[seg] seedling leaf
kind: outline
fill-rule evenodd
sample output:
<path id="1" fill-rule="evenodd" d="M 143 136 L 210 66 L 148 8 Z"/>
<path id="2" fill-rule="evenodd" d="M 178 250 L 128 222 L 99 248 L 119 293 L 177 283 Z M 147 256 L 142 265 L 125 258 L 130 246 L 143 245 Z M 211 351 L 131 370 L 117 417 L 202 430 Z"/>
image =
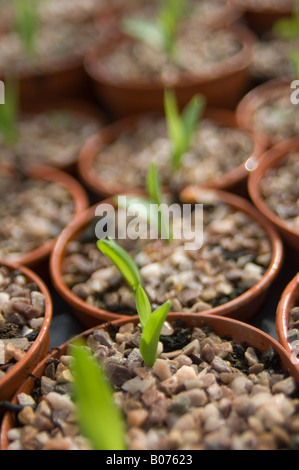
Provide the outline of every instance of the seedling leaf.
<path id="1" fill-rule="evenodd" d="M 39 23 L 38 8 L 38 0 L 14 0 L 15 22 L 15 27 L 18 34 L 23 44 L 28 55 L 31 56 L 35 53 L 35 46 L 36 36 L 38 28 Z"/>
<path id="2" fill-rule="evenodd" d="M 99 364 L 98 364 L 84 345 L 80 343 L 76 343 L 71 348 L 73 359 L 71 368 L 74 379 L 74 395 L 77 408 L 79 424 L 84 435 L 89 439 L 95 450 L 126 450 L 124 439 L 124 425 L 122 417 L 113 400 L 113 391 Z"/>
<path id="3" fill-rule="evenodd" d="M 151 306 L 148 298 L 143 288 L 139 285 L 136 291 L 136 305 L 142 328 L 144 328 L 148 321 L 151 315 Z"/>
<path id="4" fill-rule="evenodd" d="M 182 156 L 189 150 L 193 135 L 199 123 L 205 108 L 206 101 L 204 97 L 200 95 L 195 95 L 185 107 L 180 115 L 174 91 L 172 90 L 165 90 L 164 95 L 164 106 L 169 136 L 172 146 L 172 151 L 171 164 L 173 171 L 178 171 L 182 164 Z"/>
<path id="5" fill-rule="evenodd" d="M 133 260 L 127 252 L 122 248 L 112 239 L 106 240 L 98 240 L 97 245 L 100 251 L 112 261 L 112 262 L 120 271 L 133 291 L 137 291 L 136 290 L 139 284 L 142 284 L 142 280 L 138 268 Z"/>
<path id="6" fill-rule="evenodd" d="M 143 329 L 142 335 L 140 341 L 139 347 L 141 356 L 145 363 L 150 367 L 152 367 L 156 361 L 158 344 L 162 327 L 165 321 L 171 307 L 171 302 L 167 301 L 152 313 Z"/>
<path id="7" fill-rule="evenodd" d="M 122 30 L 127 34 L 136 39 L 141 40 L 151 46 L 159 50 L 163 49 L 164 45 L 164 41 L 161 30 L 156 23 L 151 21 L 125 17 L 122 21 Z"/>

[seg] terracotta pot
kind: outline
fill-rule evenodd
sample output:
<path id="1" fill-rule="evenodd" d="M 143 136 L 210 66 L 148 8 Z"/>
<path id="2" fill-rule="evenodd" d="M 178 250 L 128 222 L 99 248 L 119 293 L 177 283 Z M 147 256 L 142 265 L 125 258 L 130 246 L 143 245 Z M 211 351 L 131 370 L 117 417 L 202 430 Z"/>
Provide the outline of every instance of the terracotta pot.
<path id="1" fill-rule="evenodd" d="M 269 100 L 284 94 L 288 90 L 291 100 L 291 95 L 292 91 L 290 87 L 292 79 L 288 77 L 286 78 L 278 79 L 274 79 L 257 86 L 243 97 L 237 106 L 236 111 L 236 117 L 238 125 L 249 132 L 258 137 L 259 140 L 263 143 L 265 147 L 271 147 L 282 140 L 276 135 L 270 134 L 260 129 L 254 122 L 254 113 Z"/>
<path id="2" fill-rule="evenodd" d="M 36 284 L 43 295 L 45 300 L 45 312 L 43 325 L 36 339 L 31 347 L 25 355 L 10 371 L 6 373 L 4 377 L 0 379 L 0 401 L 5 401 L 10 400 L 12 396 L 33 369 L 46 355 L 49 349 L 49 332 L 52 315 L 52 300 L 47 287 L 38 275 L 26 267 L 21 266 L 21 267 L 11 263 L 5 263 L 1 262 L 0 264 L 12 270 L 17 269 L 21 271 L 28 281 Z"/>
<path id="3" fill-rule="evenodd" d="M 96 106 L 88 101 L 76 99 L 72 100 L 63 100 L 61 99 L 57 101 L 49 100 L 47 98 L 41 102 L 34 101 L 26 104 L 26 106 L 23 110 L 24 117 L 30 117 L 40 113 L 45 113 L 53 111 L 66 111 L 76 116 L 98 122 L 99 128 L 103 127 L 106 123 L 106 118 L 98 106 Z M 76 174 L 78 156 L 80 151 L 80 144 L 76 153 L 74 153 L 72 161 L 66 164 L 63 161 L 55 166 L 53 163 L 53 167 L 67 172 L 72 174 Z"/>
<path id="4" fill-rule="evenodd" d="M 132 187 L 131 189 L 119 183 L 113 183 L 95 172 L 93 168 L 95 157 L 104 149 L 117 139 L 119 136 L 127 131 L 132 131 L 137 126 L 138 122 L 145 115 L 130 116 L 122 119 L 104 128 L 96 135 L 87 140 L 81 150 L 78 160 L 78 172 L 82 181 L 98 196 L 101 198 L 111 197 L 117 194 L 122 194 L 130 192 L 138 192 L 145 193 L 141 189 L 138 191 Z M 246 162 L 228 173 L 209 181 L 201 186 L 233 192 L 243 195 L 247 194 L 247 180 L 248 172 L 247 168 L 249 163 L 253 164 L 258 159 L 265 149 L 264 145 L 258 138 L 252 137 L 253 143 L 253 151 Z M 205 113 L 204 118 L 210 119 L 214 122 L 229 127 L 238 128 L 234 112 L 226 109 L 208 108 Z M 165 186 L 164 190 L 169 193 L 169 188 Z"/>
<path id="5" fill-rule="evenodd" d="M 249 27 L 257 33 L 261 33 L 270 31 L 277 20 L 289 17 L 292 15 L 293 8 L 291 2 L 286 1 L 284 6 L 280 10 L 272 8 L 268 8 L 263 5 L 263 0 L 260 0 L 260 8 L 256 8 L 250 5 L 250 3 L 242 8 L 243 1 L 237 0 L 229 0 L 229 3 L 232 7 L 240 9 L 244 14 L 245 19 Z"/>
<path id="6" fill-rule="evenodd" d="M 292 279 L 286 287 L 283 292 L 277 308 L 276 315 L 276 322 L 275 322 L 277 338 L 280 343 L 286 350 L 290 355 L 294 352 L 294 350 L 288 339 L 289 322 L 290 316 L 290 311 L 298 304 L 299 296 L 299 271 L 296 276 Z"/>
<path id="7" fill-rule="evenodd" d="M 244 342 L 258 349 L 263 353 L 272 348 L 277 352 L 281 360 L 283 369 L 293 377 L 299 384 L 299 369 L 290 361 L 290 357 L 279 343 L 267 334 L 256 328 L 233 319 L 218 317 L 206 314 L 196 315 L 189 314 L 184 316 L 184 320 L 189 327 L 197 327 L 210 326 L 216 334 L 222 337 L 229 337 L 236 342 L 240 344 Z M 9 443 L 7 436 L 9 430 L 13 428 L 16 424 L 16 418 L 14 413 L 8 412 L 3 419 L 0 438 L 1 446 L 1 450 L 7 450 Z M 66 353 L 69 343 L 67 342 L 47 356 L 33 371 L 34 377 L 41 378 L 49 359 L 60 357 Z M 35 384 L 32 376 L 21 386 L 13 398 L 12 403 L 17 403 L 17 395 L 21 393 L 31 394 Z M 122 320 L 113 322 L 112 325 L 116 327 L 122 326 L 129 321 L 136 324 L 139 320 L 139 317 L 134 317 L 129 320 Z M 167 321 L 172 322 L 182 319 L 182 314 L 169 314 Z M 78 336 L 82 337 L 87 337 L 93 330 L 89 330 Z M 96 328 L 107 328 L 106 323 Z"/>
<path id="8" fill-rule="evenodd" d="M 117 83 L 109 78 L 99 65 L 103 57 L 107 55 L 123 41 L 130 41 L 129 37 L 119 36 L 111 39 L 110 44 L 100 44 L 88 52 L 85 59 L 85 69 L 93 81 L 95 92 L 101 102 L 116 117 L 121 117 L 138 113 L 152 111 L 163 111 L 163 96 L 165 87 L 171 86 L 164 81 L 157 80 L 143 82 L 139 81 L 121 82 L 121 80 Z M 197 92 L 206 96 L 208 105 L 233 109 L 243 95 L 249 88 L 250 78 L 248 68 L 252 59 L 252 49 L 255 39 L 250 31 L 240 26 L 232 26 L 232 30 L 240 40 L 243 47 L 229 62 L 223 62 L 215 67 L 208 77 L 199 75 L 183 79 L 171 85 L 176 91 L 178 102 L 180 106 L 186 105 Z"/>
<path id="9" fill-rule="evenodd" d="M 248 190 L 252 201 L 257 208 L 277 230 L 280 233 L 291 253 L 291 257 L 295 262 L 299 260 L 299 231 L 287 225 L 285 221 L 277 215 L 270 209 L 268 207 L 261 196 L 259 189 L 259 186 L 264 175 L 269 169 L 279 167 L 283 159 L 293 150 L 299 150 L 299 137 L 295 137 L 295 138 L 284 141 L 278 144 L 264 154 L 260 159 L 258 166 L 250 175 L 248 181 Z"/>
<path id="10" fill-rule="evenodd" d="M 217 316 L 226 316 L 246 321 L 257 314 L 265 299 L 269 289 L 281 268 L 283 259 L 283 246 L 281 241 L 275 230 L 271 226 L 248 201 L 232 194 L 220 191 L 213 191 L 217 198 L 235 208 L 244 212 L 261 225 L 270 239 L 273 253 L 269 267 L 261 280 L 254 286 L 233 300 L 209 310 L 205 312 Z M 70 224 L 66 228 L 59 237 L 52 252 L 50 262 L 50 271 L 53 284 L 58 292 L 71 307 L 74 315 L 83 326 L 88 328 L 95 326 L 104 321 L 113 321 L 126 316 L 100 309 L 90 305 L 72 292 L 63 281 L 62 274 L 62 267 L 65 257 L 66 246 L 71 240 L 75 240 L 95 216 L 95 212 L 98 205 L 95 205 L 81 214 Z M 182 194 L 182 200 L 187 203 L 197 203 L 197 188 L 187 188 Z M 114 204 L 109 198 L 101 204 Z"/>
<path id="11" fill-rule="evenodd" d="M 72 217 L 72 221 L 79 214 L 87 208 L 89 204 L 88 197 L 82 186 L 71 176 L 60 170 L 44 166 L 36 166 L 26 169 L 25 174 L 30 177 L 41 179 L 45 181 L 54 182 L 61 185 L 69 191 L 74 201 L 74 213 Z M 30 252 L 23 255 L 17 260 L 14 261 L 14 264 L 20 266 L 24 266 L 35 269 L 42 276 L 48 268 L 48 261 L 50 253 L 55 243 L 55 239 L 52 239 Z M 9 168 L 9 172 L 13 171 L 13 168 Z"/>

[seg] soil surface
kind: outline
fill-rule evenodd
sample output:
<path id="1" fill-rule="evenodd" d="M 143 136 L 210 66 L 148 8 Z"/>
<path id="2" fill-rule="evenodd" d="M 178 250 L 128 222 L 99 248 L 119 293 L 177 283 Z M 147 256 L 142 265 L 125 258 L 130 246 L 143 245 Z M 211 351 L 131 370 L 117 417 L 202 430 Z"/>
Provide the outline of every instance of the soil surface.
<path id="1" fill-rule="evenodd" d="M 298 183 L 299 179 L 299 151 L 292 151 L 278 167 L 270 169 L 267 171 L 261 180 L 259 187 L 260 193 L 265 203 L 269 208 L 273 212 L 279 217 L 291 228 L 299 232 L 299 187 Z"/>
<path id="2" fill-rule="evenodd" d="M 38 286 L 34 283 L 29 282 L 22 272 L 18 270 L 11 271 L 3 265 L 0 265 L 0 383 L 2 377 L 13 368 L 16 363 L 23 358 L 34 342 L 44 322 L 45 306 L 45 301 L 44 296 L 39 290 Z"/>
<path id="3" fill-rule="evenodd" d="M 32 164 L 42 164 L 51 165 L 57 167 L 66 167 L 76 162 L 80 149 L 86 139 L 98 131 L 102 124 L 99 120 L 65 109 L 58 109 L 31 115 L 25 115 L 20 118 L 17 127 L 17 136 L 16 141 L 12 144 L 7 144 L 0 134 L 0 162 L 25 166 Z"/>
<path id="4" fill-rule="evenodd" d="M 218 71 L 218 66 L 234 58 L 242 50 L 242 45 L 237 35 L 227 29 L 214 31 L 204 28 L 195 29 L 187 27 L 180 31 L 175 48 L 176 54 L 173 62 L 169 60 L 164 52 L 154 48 L 142 41 L 130 40 L 123 41 L 99 58 L 93 65 L 95 73 L 99 72 L 102 77 L 114 83 L 130 83 L 135 82 L 150 83 L 154 80 L 159 82 L 161 81 L 170 86 L 185 77 L 209 77 Z"/>
<path id="5" fill-rule="evenodd" d="M 173 222 L 173 233 L 177 234 L 171 242 L 164 240 L 117 240 L 130 254 L 139 268 L 144 285 L 153 306 L 158 306 L 170 299 L 172 303 L 172 311 L 200 312 L 219 306 L 237 297 L 261 280 L 271 261 L 272 253 L 270 241 L 261 227 L 242 212 L 233 209 L 227 205 L 209 198 L 203 201 L 203 246 L 198 249 L 186 250 L 186 241 L 190 236 L 190 241 L 194 240 L 195 227 L 194 222 L 194 212 L 191 227 L 180 230 L 181 218 L 175 218 Z M 62 280 L 72 290 L 74 294 L 95 307 L 119 313 L 136 314 L 135 295 L 129 288 L 118 271 L 99 251 L 96 244 L 100 219 L 96 218 L 77 238 L 67 244 L 62 267 Z M 197 233 L 201 228 L 197 214 Z"/>
<path id="6" fill-rule="evenodd" d="M 122 412 L 126 425 L 126 442 L 128 450 L 261 450 L 298 449 L 298 424 L 299 420 L 298 391 L 294 379 L 282 370 L 279 357 L 272 348 L 262 353 L 248 344 L 239 344 L 228 338 L 221 338 L 208 327 L 191 329 L 181 324 L 165 324 L 159 347 L 158 358 L 152 369 L 145 366 L 139 353 L 140 329 L 129 323 L 115 331 L 98 330 L 87 337 L 87 345 L 103 368 L 114 388 L 114 401 Z M 79 449 L 92 450 L 89 441 L 80 434 L 76 414 L 76 406 L 72 399 L 72 376 L 69 368 L 72 359 L 68 351 L 59 359 L 49 360 L 43 375 L 37 386 L 30 395 L 19 394 L 18 399 L 23 408 L 19 414 L 16 426 L 8 432 L 11 450 L 72 450 Z M 165 346 L 172 338 L 175 349 L 165 351 Z M 177 332 L 185 331 L 184 343 L 177 339 Z"/>
<path id="7" fill-rule="evenodd" d="M 21 256 L 30 252 L 40 247 L 46 242 L 55 239 L 70 220 L 74 213 L 74 201 L 72 196 L 66 188 L 59 184 L 25 176 L 20 173 L 10 177 L 9 174 L 1 172 L 0 177 L 0 197 L 1 201 L 0 210 L 1 223 L 0 232 L 0 259 L 10 261 L 16 260 Z"/>
<path id="8" fill-rule="evenodd" d="M 253 149 L 253 140 L 245 131 L 223 125 L 208 119 L 203 119 L 194 134 L 189 151 L 183 155 L 181 168 L 177 174 L 173 174 L 171 162 L 172 146 L 168 136 L 165 119 L 143 118 L 133 128 L 122 131 L 116 138 L 102 149 L 93 160 L 92 169 L 92 177 L 99 176 L 99 186 L 101 180 L 105 183 L 129 189 L 136 188 L 144 190 L 146 182 L 146 177 L 150 161 L 154 161 L 159 170 L 162 185 L 166 187 L 180 188 L 188 185 L 206 183 L 222 176 L 245 164 L 246 160 L 251 156 Z"/>

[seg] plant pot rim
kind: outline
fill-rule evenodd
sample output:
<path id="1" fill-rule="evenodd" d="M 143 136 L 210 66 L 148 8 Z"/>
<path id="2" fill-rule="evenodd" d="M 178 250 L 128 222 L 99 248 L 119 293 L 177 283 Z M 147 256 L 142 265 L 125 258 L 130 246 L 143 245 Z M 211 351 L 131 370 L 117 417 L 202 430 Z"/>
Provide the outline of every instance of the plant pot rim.
<path id="1" fill-rule="evenodd" d="M 290 314 L 291 309 L 296 306 L 296 302 L 298 301 L 299 297 L 299 271 L 292 280 L 288 283 L 283 292 L 280 299 L 279 303 L 277 307 L 275 324 L 276 328 L 276 332 L 278 340 L 288 353 L 292 354 L 293 350 L 290 343 L 288 339 L 288 325 Z"/>
<path id="2" fill-rule="evenodd" d="M 171 83 L 171 87 L 178 90 L 209 82 L 215 82 L 224 76 L 229 76 L 233 73 L 246 69 L 251 62 L 252 56 L 252 47 L 256 40 L 254 33 L 244 26 L 236 24 L 230 26 L 226 29 L 236 34 L 242 45 L 242 49 L 227 61 L 223 61 L 213 67 L 213 71 L 208 74 L 186 74 L 186 77 L 180 77 L 173 83 Z M 160 91 L 170 85 L 161 79 L 157 78 L 150 81 L 140 80 L 136 80 L 112 81 L 105 73 L 101 73 L 94 64 L 102 57 L 108 55 L 121 41 L 132 42 L 133 40 L 127 36 L 120 34 L 110 40 L 112 41 L 108 44 L 104 43 L 95 44 L 86 54 L 84 60 L 84 68 L 88 75 L 95 81 L 108 85 L 114 89 L 148 91 L 153 90 Z"/>
<path id="3" fill-rule="evenodd" d="M 45 166 L 33 165 L 26 169 L 24 173 L 30 177 L 44 180 L 62 185 L 67 190 L 68 190 L 72 197 L 74 202 L 74 212 L 71 219 L 72 220 L 79 214 L 88 207 L 89 203 L 87 194 L 79 182 L 71 176 L 63 171 L 56 168 Z M 12 261 L 15 265 L 31 267 L 44 260 L 49 256 L 55 242 L 55 239 L 51 239 L 32 251 L 21 256 L 16 260 Z M 11 167 L 12 172 L 15 167 Z M 5 260 L 0 260 L 0 262 L 5 262 Z"/>
<path id="4" fill-rule="evenodd" d="M 279 355 L 282 362 L 283 369 L 293 377 L 298 385 L 299 383 L 299 367 L 291 362 L 290 357 L 282 346 L 273 338 L 266 333 L 253 326 L 234 319 L 223 317 L 216 317 L 213 315 L 203 313 L 199 315 L 195 314 L 189 314 L 182 316 L 182 313 L 169 313 L 166 320 L 172 322 L 183 319 L 189 327 L 201 327 L 205 325 L 211 326 L 215 333 L 222 337 L 227 336 L 231 337 L 236 343 L 245 342 L 265 353 L 271 346 Z M 65 353 L 69 344 L 75 339 L 80 338 L 84 338 L 96 330 L 100 329 L 104 329 L 110 326 L 115 327 L 121 326 L 127 323 L 138 323 L 139 317 L 135 316 L 130 318 L 116 320 L 112 322 L 104 323 L 98 326 L 88 329 L 49 353 L 33 370 L 33 375 L 40 378 L 42 375 L 49 359 L 58 358 Z M 6 451 L 9 444 L 7 436 L 7 432 L 15 425 L 15 413 L 7 412 L 4 416 L 1 429 L 0 440 L 0 449 Z M 17 391 L 12 399 L 12 403 L 17 403 L 17 397 L 21 392 L 30 393 L 34 383 L 33 377 L 29 377 Z"/>
<path id="5" fill-rule="evenodd" d="M 240 308 L 245 306 L 267 290 L 277 275 L 282 265 L 284 252 L 281 240 L 275 230 L 268 222 L 249 202 L 242 198 L 233 194 L 222 191 L 196 187 L 195 191 L 207 192 L 212 193 L 221 201 L 244 212 L 260 224 L 263 228 L 271 243 L 272 255 L 270 264 L 262 278 L 259 282 L 236 298 L 222 305 L 216 307 L 204 312 L 216 316 L 229 316 Z M 86 316 L 94 321 L 112 321 L 121 318 L 128 318 L 128 315 L 124 315 L 110 312 L 106 310 L 97 308 L 88 304 L 73 293 L 65 284 L 62 279 L 61 270 L 61 266 L 64 255 L 65 248 L 68 242 L 76 237 L 80 232 L 92 219 L 95 215 L 96 208 L 99 204 L 96 204 L 82 213 L 70 224 L 65 229 L 58 238 L 52 251 L 50 259 L 50 272 L 53 283 L 59 293 L 73 308 L 83 312 L 83 316 Z M 181 193 L 183 202 L 195 202 L 195 194 L 193 188 L 190 187 Z M 99 203 L 102 204 L 114 204 L 112 199 L 107 199 Z"/>
<path id="6" fill-rule="evenodd" d="M 257 208 L 277 229 L 297 238 L 299 244 L 299 231 L 291 227 L 281 218 L 270 209 L 268 207 L 260 195 L 259 186 L 260 181 L 263 179 L 265 173 L 268 169 L 280 166 L 280 162 L 287 156 L 287 154 L 293 150 L 299 150 L 299 136 L 280 142 L 265 152 L 260 159 L 256 169 L 249 175 L 248 182 L 248 190 L 251 198 L 254 204 Z"/>
<path id="7" fill-rule="evenodd" d="M 278 139 L 273 135 L 255 128 L 252 122 L 252 116 L 255 111 L 269 99 L 273 97 L 273 92 L 277 91 L 278 93 L 288 88 L 291 95 L 290 85 L 294 78 L 287 76 L 287 77 L 283 77 L 272 79 L 255 87 L 244 96 L 237 105 L 236 110 L 236 117 L 239 127 L 245 129 L 255 135 L 257 135 L 266 147 L 270 147 L 280 142 L 282 139 Z"/>
<path id="8" fill-rule="evenodd" d="M 123 133 L 131 130 L 138 126 L 138 122 L 147 116 L 154 119 L 157 116 L 163 118 L 163 113 L 140 113 L 122 118 L 103 128 L 96 134 L 87 139 L 81 149 L 78 159 L 78 171 L 82 180 L 93 192 L 103 197 L 111 197 L 119 193 L 146 193 L 140 189 L 135 190 L 131 188 L 123 187 L 118 183 L 112 184 L 93 171 L 93 166 L 94 160 L 100 152 L 116 140 Z M 202 187 L 226 190 L 241 182 L 246 180 L 248 175 L 247 164 L 249 161 L 253 162 L 257 161 L 265 150 L 264 143 L 256 136 L 254 136 L 246 130 L 239 128 L 236 122 L 234 111 L 222 108 L 208 107 L 203 118 L 228 127 L 239 129 L 251 138 L 253 145 L 252 151 L 244 163 L 230 171 L 216 178 L 202 183 Z M 168 192 L 170 188 L 166 187 L 164 189 Z"/>
<path id="9" fill-rule="evenodd" d="M 21 370 L 25 368 L 28 363 L 38 352 L 41 343 L 45 342 L 49 333 L 53 312 L 53 307 L 52 300 L 48 288 L 42 279 L 37 274 L 27 267 L 16 264 L 3 261 L 0 261 L 0 266 L 6 266 L 10 271 L 18 269 L 30 281 L 36 284 L 44 297 L 45 307 L 45 311 L 43 324 L 34 342 L 23 358 L 14 365 L 11 370 L 6 373 L 0 380 L 0 388 L 5 389 L 8 385 Z"/>

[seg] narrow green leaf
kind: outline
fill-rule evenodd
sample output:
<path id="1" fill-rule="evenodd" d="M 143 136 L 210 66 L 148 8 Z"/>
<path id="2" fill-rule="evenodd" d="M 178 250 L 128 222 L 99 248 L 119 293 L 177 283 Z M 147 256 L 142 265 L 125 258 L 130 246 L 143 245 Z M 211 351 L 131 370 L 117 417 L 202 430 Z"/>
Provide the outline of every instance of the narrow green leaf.
<path id="1" fill-rule="evenodd" d="M 151 315 L 151 306 L 148 298 L 146 293 L 143 288 L 139 285 L 136 291 L 136 302 L 137 312 L 139 316 L 142 328 L 144 328 L 148 321 Z"/>
<path id="2" fill-rule="evenodd" d="M 145 326 L 143 329 L 139 347 L 141 356 L 147 366 L 152 367 L 156 361 L 158 344 L 162 327 L 166 319 L 168 314 L 171 307 L 171 303 L 172 302 L 168 301 L 161 306 L 152 313 Z"/>
<path id="3" fill-rule="evenodd" d="M 187 104 L 182 113 L 182 118 L 184 126 L 184 147 L 187 151 L 190 146 L 191 140 L 194 133 L 202 117 L 205 107 L 206 103 L 206 99 L 201 95 L 197 94 L 198 95 L 193 96 L 189 103 Z"/>
<path id="4" fill-rule="evenodd" d="M 159 175 L 158 169 L 155 163 L 151 162 L 147 175 L 147 191 L 149 196 L 154 203 L 158 205 L 162 204 L 162 194 Z"/>
<path id="5" fill-rule="evenodd" d="M 28 55 L 32 55 L 35 51 L 36 39 L 39 23 L 38 8 L 38 4 L 39 0 L 13 0 L 14 4 L 15 20 L 15 27 L 18 34 L 23 44 Z"/>
<path id="6" fill-rule="evenodd" d="M 135 291 L 140 283 L 142 286 L 142 280 L 137 266 L 129 254 L 114 241 L 110 239 L 108 240 L 100 240 L 97 242 L 97 246 L 102 253 L 110 259 L 113 264 L 117 267 L 124 277 L 131 288 Z"/>
<path id="7" fill-rule="evenodd" d="M 134 38 L 142 41 L 159 50 L 163 49 L 164 45 L 164 41 L 161 30 L 156 23 L 147 20 L 132 18 L 125 17 L 122 21 L 121 28 L 124 32 Z"/>
<path id="8" fill-rule="evenodd" d="M 77 408 L 79 424 L 83 434 L 89 439 L 95 450 L 126 450 L 124 439 L 124 425 L 122 417 L 113 400 L 113 391 L 98 363 L 97 363 L 84 345 L 80 344 L 75 344 L 71 349 L 73 359 L 71 368 L 74 379 L 74 395 Z"/>

